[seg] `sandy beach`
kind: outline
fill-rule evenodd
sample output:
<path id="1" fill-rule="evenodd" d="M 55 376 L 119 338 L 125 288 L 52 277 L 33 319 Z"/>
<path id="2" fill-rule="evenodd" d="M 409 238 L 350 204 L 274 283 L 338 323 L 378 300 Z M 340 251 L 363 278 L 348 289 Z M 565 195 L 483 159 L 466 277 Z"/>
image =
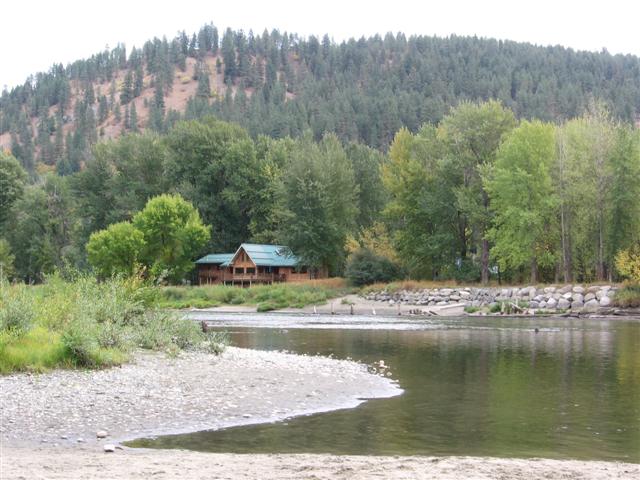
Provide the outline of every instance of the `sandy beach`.
<path id="1" fill-rule="evenodd" d="M 58 371 L 41 375 L 20 374 L 0 377 L 0 479 L 135 479 L 206 478 L 237 479 L 260 478 L 308 479 L 385 478 L 393 479 L 434 478 L 444 479 L 465 478 L 554 478 L 581 479 L 638 478 L 640 466 L 635 464 L 537 459 L 524 460 L 469 457 L 384 457 L 317 455 L 254 455 L 214 454 L 175 450 L 132 449 L 118 445 L 124 440 L 162 434 L 221 428 L 228 426 L 279 420 L 293 416 L 356 406 L 366 398 L 386 397 L 401 394 L 401 389 L 389 378 L 371 371 L 371 367 L 346 360 L 229 348 L 222 356 L 191 353 L 172 358 L 154 354 L 141 354 L 130 364 L 118 368 L 96 371 Z M 103 452 L 106 443 L 117 447 L 114 453 Z M 107 435 L 97 439 L 97 431 Z"/>

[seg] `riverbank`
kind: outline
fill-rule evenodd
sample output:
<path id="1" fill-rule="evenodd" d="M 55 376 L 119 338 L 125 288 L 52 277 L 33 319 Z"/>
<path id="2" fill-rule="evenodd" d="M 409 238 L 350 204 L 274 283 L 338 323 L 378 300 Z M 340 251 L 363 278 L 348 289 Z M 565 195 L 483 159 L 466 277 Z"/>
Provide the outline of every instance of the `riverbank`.
<path id="1" fill-rule="evenodd" d="M 3 450 L 3 458 L 8 458 L 1 473 L 3 479 L 47 478 L 53 480 L 109 479 L 114 480 L 146 479 L 163 480 L 182 478 L 191 480 L 220 479 L 287 479 L 296 480 L 384 478 L 392 480 L 423 479 L 455 480 L 472 478 L 478 480 L 500 479 L 529 480 L 560 478 L 567 480 L 586 480 L 636 479 L 640 474 L 640 466 L 635 464 L 538 459 L 510 459 L 471 457 L 403 457 L 311 455 L 244 455 L 204 453 L 174 450 L 128 449 L 111 454 L 98 453 L 86 447 L 71 450 L 58 447 L 54 449 L 40 447 L 33 449 L 8 448 Z"/>
<path id="2" fill-rule="evenodd" d="M 513 479 L 558 478 L 577 479 L 636 478 L 640 471 L 640 465 L 604 462 L 505 459 L 466 457 L 429 457 L 302 455 L 262 455 L 213 454 L 176 450 L 154 450 L 119 447 L 120 442 L 132 438 L 278 420 L 292 416 L 355 406 L 365 398 L 399 395 L 402 391 L 388 378 L 370 373 L 365 365 L 327 358 L 230 348 L 219 356 L 188 352 L 176 358 L 150 353 L 137 353 L 132 363 L 106 370 L 61 370 L 41 375 L 21 374 L 0 377 L 0 479 L 48 478 L 53 479 L 209 478 L 244 479 L 250 478 L 331 479 L 376 477 L 393 479 L 420 478 L 509 478 Z M 104 444 L 119 446 L 112 454 L 103 452 Z M 104 431 L 106 438 L 97 438 L 97 431 Z"/>
<path id="3" fill-rule="evenodd" d="M 99 370 L 59 370 L 40 375 L 18 374 L 0 377 L 1 430 L 0 435 L 3 445 L 22 446 L 48 445 L 61 446 L 93 445 L 100 450 L 102 444 L 119 442 L 139 437 L 214 429 L 237 425 L 275 421 L 294 416 L 356 406 L 366 398 L 380 398 L 401 394 L 401 389 L 389 378 L 369 373 L 367 366 L 350 361 L 275 352 L 256 351 L 229 347 L 220 356 L 201 353 L 184 353 L 175 358 L 157 354 L 139 352 L 131 363 L 116 368 Z M 99 439 L 95 434 L 106 431 L 107 437 Z"/>

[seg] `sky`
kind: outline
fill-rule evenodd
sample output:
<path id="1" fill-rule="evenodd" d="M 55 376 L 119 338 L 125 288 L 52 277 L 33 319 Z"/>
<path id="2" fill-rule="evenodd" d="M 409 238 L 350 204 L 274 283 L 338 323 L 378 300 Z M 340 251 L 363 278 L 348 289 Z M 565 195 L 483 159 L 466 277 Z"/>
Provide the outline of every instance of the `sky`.
<path id="1" fill-rule="evenodd" d="M 66 63 L 87 57 L 119 42 L 126 44 L 129 51 L 133 45 L 140 46 L 153 36 L 172 38 L 183 28 L 189 34 L 211 21 L 221 30 L 227 27 L 257 32 L 273 28 L 306 36 L 327 34 L 336 41 L 389 32 L 442 36 L 457 35 L 471 35 L 528 42 L 540 45 L 561 45 L 579 50 L 601 51 L 604 47 L 612 54 L 640 54 L 640 33 L 637 22 L 640 17 L 640 3 L 636 0 L 527 0 L 441 0 L 437 1 L 379 0 L 339 0 L 291 1 L 266 0 L 222 1 L 182 0 L 170 2 L 139 0 L 111 0 L 100 2 L 88 0 L 5 0 L 0 7 L 0 87 L 11 87 L 21 83 L 31 74 L 48 70 L 53 63 Z"/>

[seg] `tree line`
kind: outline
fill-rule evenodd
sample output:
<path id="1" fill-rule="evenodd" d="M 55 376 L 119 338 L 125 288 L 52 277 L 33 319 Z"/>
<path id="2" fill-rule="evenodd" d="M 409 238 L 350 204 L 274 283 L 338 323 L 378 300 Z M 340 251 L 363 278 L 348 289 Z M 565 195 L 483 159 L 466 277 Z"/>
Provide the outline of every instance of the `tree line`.
<path id="1" fill-rule="evenodd" d="M 614 118 L 627 122 L 636 121 L 640 112 L 640 62 L 637 56 L 573 51 L 562 47 L 539 47 L 528 44 L 471 37 L 447 37 L 388 35 L 334 42 L 328 36 L 307 38 L 275 30 L 258 34 L 231 29 L 221 32 L 211 23 L 190 35 L 183 31 L 171 39 L 157 37 L 130 51 L 122 44 L 67 66 L 55 65 L 48 72 L 29 77 L 25 83 L 0 94 L 0 134 L 10 134 L 12 153 L 32 175 L 39 164 L 54 167 L 61 175 L 79 171 L 83 158 L 91 155 L 91 147 L 103 134 L 107 121 L 115 121 L 126 134 L 142 127 L 134 101 L 145 86 L 153 88 L 153 98 L 144 100 L 149 115 L 144 127 L 165 134 L 177 121 L 203 118 L 210 115 L 242 125 L 255 140 L 261 133 L 274 138 L 299 137 L 309 130 L 318 142 L 326 132 L 334 132 L 342 142 L 357 142 L 386 151 L 396 132 L 404 126 L 415 134 L 424 123 L 440 123 L 450 108 L 463 101 L 499 100 L 520 119 L 537 119 L 559 123 L 580 116 L 594 97 L 603 100 Z M 166 107 L 164 97 L 174 88 L 176 75 L 185 75 L 188 58 L 197 63 L 192 78 L 199 83 L 196 93 L 179 112 Z M 209 82 L 212 74 L 220 76 L 225 85 L 219 90 Z M 93 85 L 106 82 L 110 87 L 98 92 Z M 215 59 L 213 72 L 206 60 Z"/>
<path id="2" fill-rule="evenodd" d="M 310 130 L 295 138 L 252 137 L 243 127 L 212 118 L 177 122 L 165 135 L 147 131 L 96 144 L 81 170 L 66 176 L 47 174 L 31 178 L 11 154 L 0 155 L 0 262 L 15 279 L 40 282 L 45 274 L 70 266 L 84 270 L 98 264 L 90 258 L 109 257 L 105 250 L 113 238 L 122 238 L 155 271 L 166 269 L 172 282 L 188 278 L 189 261 L 204 253 L 233 251 L 239 243 L 248 241 L 289 245 L 310 267 L 328 267 L 333 274 L 374 269 L 384 275 L 465 281 L 589 281 L 621 278 L 614 259 L 622 252 L 631 251 L 640 239 L 640 135 L 638 129 L 614 119 L 602 103 L 593 102 L 584 115 L 561 123 L 520 119 L 500 101 L 465 102 L 450 111 L 438 124 L 425 123 L 415 134 L 403 127 L 396 133 L 387 154 L 356 142 L 344 142 L 332 132 L 317 140 Z M 196 242 L 149 250 L 142 247 L 155 243 L 141 219 L 149 201 L 166 193 L 191 205 L 208 232 Z M 171 256 L 186 244 L 189 257 L 172 268 Z M 103 239 L 87 249 L 91 236 Z"/>

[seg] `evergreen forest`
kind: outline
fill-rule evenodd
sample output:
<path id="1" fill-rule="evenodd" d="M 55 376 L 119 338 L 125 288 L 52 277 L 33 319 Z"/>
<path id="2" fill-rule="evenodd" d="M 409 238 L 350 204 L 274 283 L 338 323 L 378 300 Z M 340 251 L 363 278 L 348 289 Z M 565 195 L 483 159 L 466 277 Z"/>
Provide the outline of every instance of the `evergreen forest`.
<path id="1" fill-rule="evenodd" d="M 156 38 L 128 51 L 124 44 L 68 65 L 58 65 L 1 94 L 0 103 L 0 256 L 4 278 L 37 283 L 56 270 L 91 270 L 103 276 L 127 272 L 144 258 L 131 253 L 146 244 L 135 228 L 151 200 L 185 213 L 185 223 L 197 217 L 207 231 L 198 243 L 178 236 L 170 251 L 189 252 L 189 261 L 175 268 L 165 247 L 163 263 L 146 265 L 172 284 L 191 279 L 190 261 L 204 253 L 231 251 L 242 241 L 286 244 L 309 265 L 340 275 L 358 258 L 388 266 L 394 276 L 466 282 L 532 282 L 621 280 L 624 270 L 616 260 L 636 250 L 640 237 L 640 58 L 470 37 L 408 37 L 390 34 L 335 43 L 329 39 L 274 32 L 219 31 L 209 23 L 192 35 L 182 32 L 172 39 Z"/>

